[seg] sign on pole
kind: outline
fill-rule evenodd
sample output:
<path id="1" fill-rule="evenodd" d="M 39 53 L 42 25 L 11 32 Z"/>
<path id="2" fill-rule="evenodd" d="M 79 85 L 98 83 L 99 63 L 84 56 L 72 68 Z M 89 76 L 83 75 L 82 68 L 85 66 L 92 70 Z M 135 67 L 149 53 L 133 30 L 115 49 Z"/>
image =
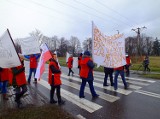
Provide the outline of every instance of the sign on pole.
<path id="1" fill-rule="evenodd" d="M 10 35 L 9 30 L 7 30 L 0 38 L 0 67 L 4 68 L 8 68 L 15 67 L 21 65 L 21 63 L 18 55 L 15 48 L 14 43 Z"/>

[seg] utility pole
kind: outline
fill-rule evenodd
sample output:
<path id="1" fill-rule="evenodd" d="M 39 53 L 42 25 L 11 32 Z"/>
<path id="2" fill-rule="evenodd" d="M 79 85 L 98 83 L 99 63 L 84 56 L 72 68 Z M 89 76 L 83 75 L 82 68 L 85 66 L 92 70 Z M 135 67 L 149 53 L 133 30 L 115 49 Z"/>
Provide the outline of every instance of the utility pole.
<path id="1" fill-rule="evenodd" d="M 119 30 L 116 30 L 118 33 L 119 35 Z"/>
<path id="2" fill-rule="evenodd" d="M 131 29 L 137 33 L 137 55 L 143 56 L 142 55 L 141 51 L 140 46 L 141 48 L 140 44 L 141 46 L 140 41 L 140 33 L 142 30 L 148 28 L 144 26 L 144 27 L 139 28 L 139 27 L 135 29 Z"/>

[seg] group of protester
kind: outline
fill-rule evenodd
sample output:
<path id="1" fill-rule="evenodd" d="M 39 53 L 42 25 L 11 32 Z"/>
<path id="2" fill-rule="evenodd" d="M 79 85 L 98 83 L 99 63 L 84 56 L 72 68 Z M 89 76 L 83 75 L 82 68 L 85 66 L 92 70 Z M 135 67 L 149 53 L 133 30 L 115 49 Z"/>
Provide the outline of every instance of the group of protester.
<path id="1" fill-rule="evenodd" d="M 30 64 L 29 75 L 28 80 L 26 80 L 25 73 L 25 69 L 23 61 L 23 59 L 21 59 L 21 65 L 16 67 L 10 68 L 0 68 L 0 89 L 4 100 L 8 100 L 7 95 L 6 97 L 7 89 L 7 84 L 9 81 L 9 84 L 13 86 L 15 89 L 15 103 L 16 101 L 18 108 L 22 104 L 20 100 L 20 99 L 24 94 L 27 90 L 27 84 L 29 85 L 31 81 L 32 72 L 34 73 L 34 77 L 36 71 L 38 59 L 41 55 L 40 54 L 36 55 L 24 56 L 24 57 L 29 59 L 30 60 Z M 93 73 L 94 63 L 90 56 L 92 55 L 89 51 L 85 51 L 82 55 L 82 52 L 78 58 L 78 63 L 79 73 L 80 77 L 82 80 L 79 93 L 79 97 L 81 98 L 85 98 L 84 92 L 87 81 L 93 98 L 100 96 L 96 93 L 96 92 L 93 85 L 94 78 Z M 53 104 L 53 103 L 64 104 L 65 102 L 61 97 L 61 90 L 60 92 L 62 82 L 61 81 L 61 73 L 62 73 L 57 61 L 57 57 L 55 53 L 54 54 L 53 52 L 52 57 L 49 61 L 48 84 L 49 83 L 51 87 L 50 92 L 50 103 Z M 104 71 L 105 75 L 104 79 L 103 86 L 108 86 L 107 81 L 109 75 L 110 79 L 110 85 L 114 87 L 114 91 L 118 89 L 117 78 L 118 80 L 118 75 L 120 74 L 124 85 L 124 89 L 128 88 L 125 77 L 125 73 L 126 71 L 126 76 L 130 76 L 129 66 L 131 65 L 131 61 L 129 56 L 126 56 L 126 63 L 128 63 L 124 66 L 119 67 L 115 68 L 110 68 L 104 67 Z M 67 65 L 69 70 L 68 75 L 69 77 L 71 72 L 73 77 L 74 73 L 72 69 L 73 63 L 73 57 L 71 54 L 68 60 Z M 57 102 L 54 98 L 55 89 L 58 101 Z M 35 77 L 34 82 L 37 83 L 37 79 Z M 113 72 L 115 72 L 114 79 L 113 78 Z"/>

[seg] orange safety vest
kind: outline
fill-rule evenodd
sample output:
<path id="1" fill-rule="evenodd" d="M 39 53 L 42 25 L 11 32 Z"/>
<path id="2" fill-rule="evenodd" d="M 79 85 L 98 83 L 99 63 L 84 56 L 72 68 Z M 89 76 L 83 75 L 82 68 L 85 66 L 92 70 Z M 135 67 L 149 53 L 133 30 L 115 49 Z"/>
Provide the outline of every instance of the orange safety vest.
<path id="1" fill-rule="evenodd" d="M 92 74 L 93 73 L 93 69 L 91 69 L 89 68 L 87 64 L 89 62 L 87 61 L 92 61 L 89 57 L 85 57 L 87 58 L 82 59 L 80 66 L 81 66 L 80 75 L 81 78 L 88 78 L 88 74 L 90 70 L 92 70 Z"/>
<path id="2" fill-rule="evenodd" d="M 54 86 L 59 85 L 63 84 L 62 83 L 60 77 L 61 73 L 55 73 L 53 74 L 50 68 L 51 64 L 52 65 L 56 68 L 55 69 L 59 70 L 60 69 L 57 63 L 55 62 L 57 61 L 50 61 L 49 65 L 49 69 L 48 82 L 50 85 L 54 84 Z M 52 82 L 52 76 L 54 76 L 54 80 L 53 81 L 55 82 Z"/>
<path id="3" fill-rule="evenodd" d="M 9 69 L 7 68 L 3 68 L 3 70 L 1 72 L 1 81 L 3 82 L 4 81 L 8 81 L 9 79 Z"/>
<path id="4" fill-rule="evenodd" d="M 68 68 L 72 68 L 73 58 L 74 57 L 69 57 L 68 60 L 68 66 L 67 64 Z"/>
<path id="5" fill-rule="evenodd" d="M 18 86 L 23 86 L 21 85 L 27 84 L 25 74 L 24 70 L 23 72 L 18 73 L 20 74 L 15 75 L 16 82 Z M 17 69 L 18 70 L 24 67 L 21 65 L 16 67 Z"/>
<path id="6" fill-rule="evenodd" d="M 30 68 L 37 68 L 37 60 L 35 56 L 31 56 L 30 59 Z"/>

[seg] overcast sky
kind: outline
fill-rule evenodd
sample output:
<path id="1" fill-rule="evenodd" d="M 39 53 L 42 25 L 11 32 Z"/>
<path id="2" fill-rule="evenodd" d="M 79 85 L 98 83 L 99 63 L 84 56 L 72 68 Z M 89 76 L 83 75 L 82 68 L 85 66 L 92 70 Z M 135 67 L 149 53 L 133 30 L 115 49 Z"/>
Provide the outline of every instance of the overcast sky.
<path id="1" fill-rule="evenodd" d="M 135 28 L 146 26 L 148 29 L 142 29 L 141 33 L 144 33 L 155 38 L 156 37 L 160 38 L 160 0 L 0 0 L 0 36 L 8 27 L 14 40 L 16 38 L 21 38 L 28 37 L 30 33 L 36 29 L 40 30 L 45 36 L 51 37 L 55 35 L 59 37 L 64 37 L 68 39 L 72 36 L 77 36 L 81 42 L 87 38 L 92 36 L 92 21 L 104 34 L 109 35 L 113 35 L 117 33 L 118 29 L 120 33 L 124 33 L 126 37 L 127 36 L 136 36 L 135 32 L 130 29 Z"/>

